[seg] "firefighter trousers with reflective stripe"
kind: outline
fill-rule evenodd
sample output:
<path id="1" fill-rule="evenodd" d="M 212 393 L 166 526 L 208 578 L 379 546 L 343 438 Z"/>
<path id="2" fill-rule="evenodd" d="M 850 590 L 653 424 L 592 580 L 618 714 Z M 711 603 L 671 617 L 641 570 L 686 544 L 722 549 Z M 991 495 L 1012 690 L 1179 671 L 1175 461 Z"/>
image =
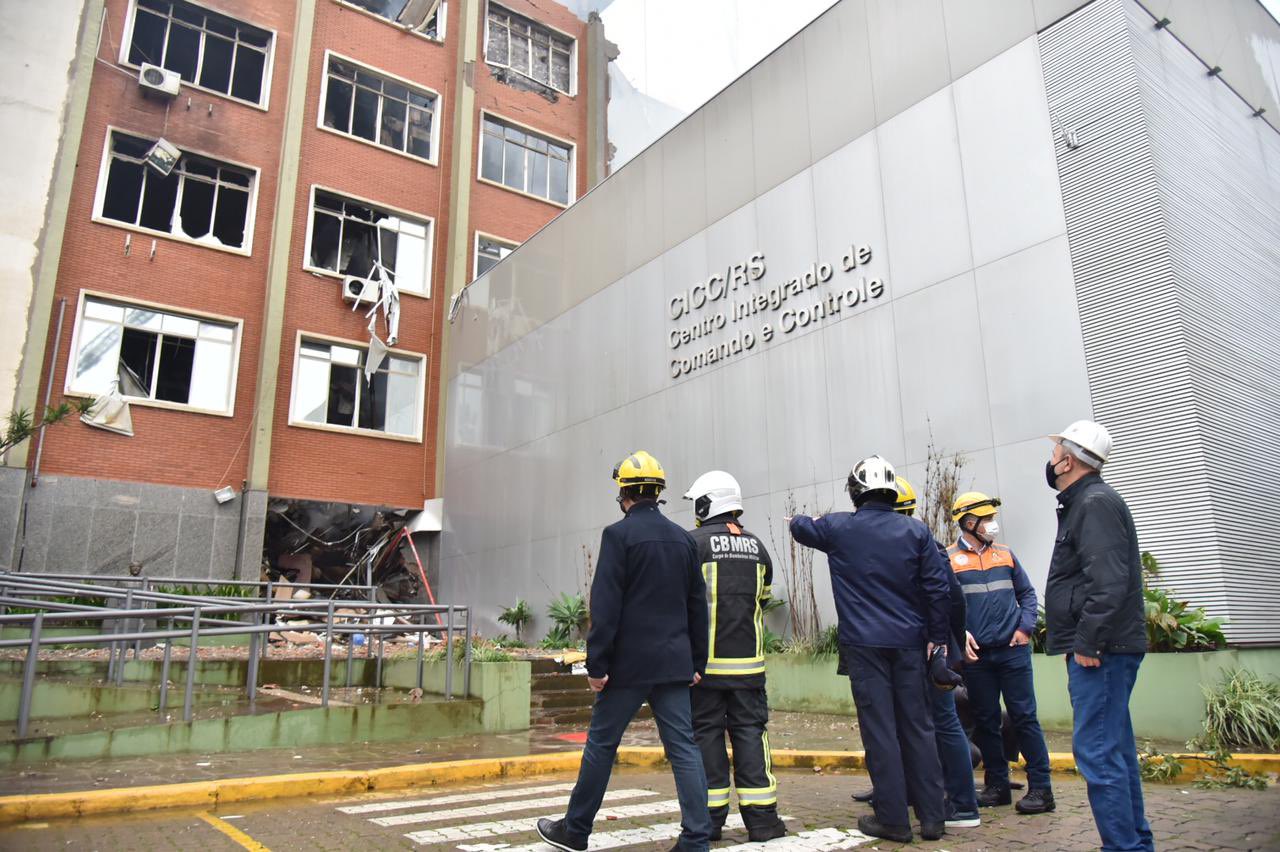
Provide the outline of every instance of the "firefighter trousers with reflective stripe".
<path id="1" fill-rule="evenodd" d="M 727 731 L 733 750 L 733 783 L 737 789 L 740 811 L 748 831 L 770 828 L 778 822 L 776 780 L 772 773 L 767 731 L 768 707 L 765 689 L 720 689 L 703 685 L 691 689 L 695 739 L 701 752 L 708 783 L 708 803 L 713 824 L 722 827 L 728 815 L 731 796 L 730 765 L 724 737 Z"/>

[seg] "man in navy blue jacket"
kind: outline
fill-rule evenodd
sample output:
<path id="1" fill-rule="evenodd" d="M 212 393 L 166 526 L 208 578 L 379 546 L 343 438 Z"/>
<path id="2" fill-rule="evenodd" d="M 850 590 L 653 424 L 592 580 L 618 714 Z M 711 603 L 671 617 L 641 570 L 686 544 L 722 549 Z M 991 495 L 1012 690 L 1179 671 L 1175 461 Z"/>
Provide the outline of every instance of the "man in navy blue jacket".
<path id="1" fill-rule="evenodd" d="M 950 587 L 946 565 L 928 528 L 919 520 L 894 511 L 897 494 L 895 471 L 886 460 L 874 455 L 856 464 L 846 487 L 858 510 L 853 513 L 833 513 L 816 519 L 800 516 L 791 519 L 790 530 L 796 541 L 827 553 L 839 626 L 839 638 L 849 674 L 871 780 L 875 788 L 875 815 L 859 817 L 858 826 L 865 834 L 908 843 L 913 837 L 908 815 L 908 795 L 916 811 L 923 839 L 936 840 L 945 833 L 943 784 L 932 722 L 927 663 L 934 648 L 947 646 Z"/>
<path id="2" fill-rule="evenodd" d="M 642 450 L 625 458 L 614 470 L 619 504 L 626 517 L 604 529 L 591 591 L 587 660 L 588 684 L 597 693 L 579 773 L 564 820 L 539 819 L 536 829 L 545 842 L 567 852 L 585 851 L 592 826 L 606 791 L 617 749 L 625 729 L 645 701 L 650 705 L 674 775 L 682 817 L 682 831 L 675 849 L 703 852 L 708 849 L 711 826 L 703 762 L 693 734 L 690 686 L 697 683 L 707 664 L 709 626 L 705 586 L 695 544 L 689 534 L 661 514 L 656 499 L 665 486 L 665 474 L 657 460 Z"/>

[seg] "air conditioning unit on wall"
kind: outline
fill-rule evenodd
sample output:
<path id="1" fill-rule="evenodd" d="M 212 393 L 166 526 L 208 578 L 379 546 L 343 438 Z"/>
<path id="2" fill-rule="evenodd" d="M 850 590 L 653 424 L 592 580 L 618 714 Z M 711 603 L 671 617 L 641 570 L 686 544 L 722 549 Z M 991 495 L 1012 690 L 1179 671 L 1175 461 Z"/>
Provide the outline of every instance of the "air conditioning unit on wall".
<path id="1" fill-rule="evenodd" d="M 168 98 L 176 97 L 180 91 L 181 79 L 179 73 L 148 63 L 142 63 L 139 75 L 138 82 L 144 93 L 149 95 L 153 94 Z"/>
<path id="2" fill-rule="evenodd" d="M 359 303 L 364 302 L 371 303 L 377 300 L 379 293 L 379 287 L 377 283 L 364 278 L 353 276 L 345 276 L 342 282 L 342 298 L 347 301 Z"/>

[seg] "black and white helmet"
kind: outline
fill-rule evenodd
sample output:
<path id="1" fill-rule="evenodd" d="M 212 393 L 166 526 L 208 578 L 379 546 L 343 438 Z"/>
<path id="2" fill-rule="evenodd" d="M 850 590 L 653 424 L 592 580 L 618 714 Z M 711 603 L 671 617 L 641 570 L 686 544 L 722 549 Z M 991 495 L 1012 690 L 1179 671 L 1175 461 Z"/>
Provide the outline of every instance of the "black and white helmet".
<path id="1" fill-rule="evenodd" d="M 896 484 L 896 473 L 893 467 L 888 461 L 877 455 L 873 455 L 855 464 L 848 478 L 846 488 L 852 500 L 858 505 L 864 499 L 876 495 L 886 497 L 892 501 L 897 499 L 899 493 Z"/>

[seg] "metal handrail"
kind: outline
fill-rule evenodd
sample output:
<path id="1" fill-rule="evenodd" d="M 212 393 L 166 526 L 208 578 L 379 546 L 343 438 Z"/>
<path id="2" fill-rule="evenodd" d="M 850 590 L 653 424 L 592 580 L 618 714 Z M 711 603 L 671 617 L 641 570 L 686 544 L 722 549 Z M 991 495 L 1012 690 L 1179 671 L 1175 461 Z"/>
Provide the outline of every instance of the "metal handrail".
<path id="1" fill-rule="evenodd" d="M 126 598 L 123 609 L 71 605 L 40 599 L 39 594 L 89 590 L 98 595 L 107 589 L 10 575 L 0 576 L 0 591 L 13 591 L 19 596 L 0 594 L 0 605 L 36 608 L 38 612 L 0 615 L 0 626 L 30 624 L 29 638 L 0 640 L 0 648 L 27 647 L 16 732 L 20 739 L 27 735 L 40 645 L 110 645 L 107 680 L 122 684 L 129 643 L 134 643 L 134 660 L 138 659 L 143 641 L 164 641 L 158 712 L 165 713 L 173 639 L 190 639 L 182 720 L 190 723 L 200 637 L 247 635 L 250 645 L 245 692 L 251 703 L 255 701 L 260 657 L 266 656 L 267 644 L 261 636 L 289 628 L 277 622 L 280 616 L 307 616 L 324 619 L 308 628 L 324 631 L 324 676 L 321 705 L 328 708 L 332 668 L 332 646 L 335 635 L 362 634 L 378 642 L 375 683 L 381 689 L 385 635 L 417 634 L 417 687 L 422 688 L 426 637 L 435 633 L 445 633 L 445 698 L 452 701 L 454 632 L 461 627 L 464 641 L 463 695 L 469 695 L 472 654 L 472 611 L 468 606 L 429 604 L 384 604 L 371 601 L 259 601 L 169 595 L 132 589 L 103 596 Z M 67 637 L 42 635 L 47 621 L 101 621 L 103 632 Z M 190 607 L 134 607 L 135 596 L 145 603 L 148 598 L 194 601 Z M 352 685 L 353 642 L 347 642 L 346 685 Z M 168 622 L 165 629 L 143 630 L 142 624 L 150 620 Z M 218 615 L 233 615 L 250 619 L 239 623 L 213 618 Z M 379 623 L 388 616 L 417 619 L 413 622 Z M 338 606 L 357 613 L 336 614 Z M 181 622 L 189 622 L 190 628 L 174 628 Z M 137 629 L 129 630 L 129 621 L 136 621 Z M 458 615 L 464 616 L 462 626 L 455 623 Z M 428 615 L 435 617 L 436 623 L 427 624 Z M 28 588 L 37 594 L 21 596 Z M 116 628 L 106 633 L 108 621 Z M 218 626 L 201 626 L 210 621 Z"/>

